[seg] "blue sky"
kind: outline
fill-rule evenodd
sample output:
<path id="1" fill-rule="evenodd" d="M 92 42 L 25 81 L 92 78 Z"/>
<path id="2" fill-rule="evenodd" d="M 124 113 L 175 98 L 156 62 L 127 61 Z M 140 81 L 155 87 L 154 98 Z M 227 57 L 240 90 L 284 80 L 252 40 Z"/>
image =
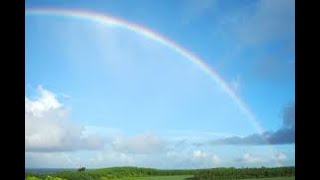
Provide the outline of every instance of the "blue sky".
<path id="1" fill-rule="evenodd" d="M 90 167 L 100 167 L 124 165 L 148 166 L 158 168 L 196 168 L 226 166 L 267 166 L 294 165 L 295 97 L 295 58 L 294 1 L 282 0 L 221 1 L 217 0 L 153 1 L 136 1 L 107 0 L 103 1 L 26 1 L 26 8 L 80 9 L 122 19 L 142 26 L 156 32 L 180 45 L 202 59 L 217 71 L 250 108 L 263 128 L 265 132 L 259 132 L 246 115 L 221 87 L 200 69 L 178 53 L 167 47 L 127 29 L 99 24 L 92 21 L 77 19 L 65 16 L 26 15 L 26 136 L 26 167 L 77 167 L 81 164 Z M 267 139 L 267 145 L 263 139 Z"/>

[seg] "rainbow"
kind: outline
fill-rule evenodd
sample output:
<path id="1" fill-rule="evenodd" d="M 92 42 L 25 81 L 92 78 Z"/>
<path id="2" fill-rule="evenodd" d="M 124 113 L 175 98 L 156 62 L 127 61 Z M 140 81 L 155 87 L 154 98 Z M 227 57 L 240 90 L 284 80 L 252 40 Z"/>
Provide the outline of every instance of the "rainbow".
<path id="1" fill-rule="evenodd" d="M 252 111 L 246 103 L 242 99 L 230 86 L 214 68 L 205 63 L 205 61 L 201 59 L 186 49 L 177 44 L 171 40 L 147 28 L 137 24 L 131 23 L 121 19 L 97 13 L 84 11 L 85 10 L 77 10 L 55 9 L 37 9 L 31 8 L 33 9 L 26 9 L 25 15 L 40 15 L 63 16 L 70 17 L 78 19 L 92 21 L 103 24 L 115 27 L 123 28 L 134 32 L 145 37 L 155 41 L 174 51 L 179 54 L 192 63 L 196 66 L 213 80 L 218 83 L 226 94 L 230 96 L 234 103 L 236 103 L 243 113 L 247 115 L 249 120 L 260 133 L 264 133 L 264 130 L 257 119 Z"/>

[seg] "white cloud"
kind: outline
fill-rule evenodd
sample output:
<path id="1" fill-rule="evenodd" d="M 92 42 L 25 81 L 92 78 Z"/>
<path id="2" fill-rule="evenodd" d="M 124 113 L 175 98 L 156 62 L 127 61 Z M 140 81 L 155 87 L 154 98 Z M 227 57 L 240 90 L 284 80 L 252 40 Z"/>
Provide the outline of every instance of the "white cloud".
<path id="1" fill-rule="evenodd" d="M 104 150 L 106 151 L 101 151 L 97 153 L 91 158 L 89 160 L 88 164 L 90 164 L 92 168 L 93 167 L 98 167 L 117 166 L 131 166 L 136 165 L 137 162 L 136 161 L 133 155 L 128 154 L 119 152 L 115 152 L 114 150 Z"/>
<path id="2" fill-rule="evenodd" d="M 25 159 L 26 167 L 33 168 L 43 168 L 44 166 L 48 168 L 58 168 L 56 167 L 63 168 L 73 168 L 78 167 L 81 163 L 80 159 L 78 158 L 72 157 L 69 153 L 63 152 L 45 152 L 41 153 L 35 152 L 26 152 L 25 155 Z"/>
<path id="3" fill-rule="evenodd" d="M 43 166 L 52 167 L 77 167 L 81 164 L 90 167 L 122 166 L 126 165 L 156 167 L 167 168 L 207 168 L 228 165 L 224 156 L 224 161 L 217 155 L 212 153 L 211 149 L 201 149 L 192 143 L 185 143 L 189 140 L 181 141 L 170 136 L 164 138 L 151 133 L 147 133 L 134 136 L 124 136 L 120 130 L 102 127 L 87 126 L 87 129 L 76 122 L 71 120 L 68 109 L 57 99 L 55 94 L 39 86 L 38 91 L 39 96 L 35 99 L 25 98 L 25 123 L 26 121 L 25 133 L 26 165 L 29 167 L 39 167 Z M 255 165 L 266 162 L 260 158 L 247 153 L 236 163 L 247 163 Z M 276 152 L 272 160 L 283 161 L 287 160 L 287 155 L 281 152 Z M 75 150 L 88 150 L 93 149 L 98 151 L 85 151 L 75 152 Z M 97 135 L 104 133 L 104 141 Z M 106 145 L 106 141 L 111 142 Z M 170 165 L 166 164 L 170 161 Z"/>
<path id="4" fill-rule="evenodd" d="M 207 156 L 208 155 L 204 152 L 200 150 L 197 150 L 193 151 L 193 155 L 192 153 L 193 158 L 206 158 Z"/>
<path id="5" fill-rule="evenodd" d="M 243 158 L 238 159 L 242 162 L 247 163 L 256 163 L 263 162 L 263 158 L 262 160 L 261 158 L 248 153 L 246 153 L 241 157 Z"/>
<path id="6" fill-rule="evenodd" d="M 25 148 L 27 152 L 47 152 L 66 151 L 86 149 L 93 149 L 102 148 L 104 144 L 103 142 L 97 135 L 91 136 L 90 135 L 86 136 L 83 135 L 84 128 L 80 125 L 70 119 L 68 110 L 63 104 L 59 102 L 54 93 L 49 91 L 45 89 L 41 86 L 38 86 L 38 91 L 39 97 L 33 100 L 32 100 L 25 96 Z"/>
<path id="7" fill-rule="evenodd" d="M 192 155 L 193 156 L 189 157 L 189 161 L 190 162 L 186 161 L 185 164 L 188 168 L 210 168 L 219 166 L 223 165 L 221 163 L 221 159 L 218 155 L 213 153 L 209 150 L 210 151 L 206 151 L 197 149 L 192 151 Z M 185 160 L 188 159 L 185 157 L 181 157 L 184 158 Z M 174 161 L 173 159 L 172 161 Z"/>
<path id="8" fill-rule="evenodd" d="M 282 162 L 286 160 L 287 159 L 287 155 L 285 153 L 278 151 L 276 153 L 275 151 L 274 158 L 275 160 L 279 162 Z"/>
<path id="9" fill-rule="evenodd" d="M 145 154 L 161 152 L 165 150 L 166 148 L 166 142 L 159 137 L 153 134 L 149 133 L 145 134 L 139 135 L 136 136 L 130 137 L 119 136 L 114 139 L 112 143 L 113 148 L 117 151 L 126 153 L 130 153 Z"/>
<path id="10" fill-rule="evenodd" d="M 213 164 L 217 164 L 221 162 L 221 160 L 219 156 L 215 155 L 214 156 L 213 154 L 212 159 Z"/>
<path id="11" fill-rule="evenodd" d="M 30 113 L 34 116 L 36 116 L 40 117 L 44 113 L 51 110 L 58 109 L 63 105 L 56 99 L 55 94 L 45 89 L 40 85 L 39 84 L 38 89 L 37 88 L 40 98 L 36 99 L 38 100 L 33 101 L 26 97 L 25 98 L 25 109 L 26 113 Z"/>

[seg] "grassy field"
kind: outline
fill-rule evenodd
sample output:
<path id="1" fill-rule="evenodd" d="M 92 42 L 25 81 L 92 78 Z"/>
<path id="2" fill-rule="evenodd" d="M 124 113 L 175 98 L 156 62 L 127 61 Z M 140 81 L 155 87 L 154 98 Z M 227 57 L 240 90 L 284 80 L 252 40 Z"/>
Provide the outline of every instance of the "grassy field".
<path id="1" fill-rule="evenodd" d="M 294 167 L 287 167 L 267 168 L 263 167 L 259 168 L 223 168 L 201 169 L 179 169 L 181 170 L 174 169 L 170 170 L 170 169 L 165 170 L 138 167 L 109 167 L 111 168 L 91 169 L 81 172 L 75 170 L 69 171 L 62 171 L 50 173 L 39 174 L 30 172 L 25 174 L 26 180 L 181 180 L 185 179 L 202 180 L 217 180 L 221 178 L 228 179 L 242 178 L 248 178 L 242 180 L 253 180 L 249 177 L 260 177 L 261 180 L 295 180 L 294 175 L 295 171 Z M 268 178 L 270 177 L 277 177 L 279 178 Z M 284 177 L 278 177 L 283 175 Z"/>
<path id="2" fill-rule="evenodd" d="M 273 178 L 259 178 L 259 180 L 295 180 L 295 177 L 275 177 Z M 255 180 L 253 179 L 241 179 L 244 180 Z"/>

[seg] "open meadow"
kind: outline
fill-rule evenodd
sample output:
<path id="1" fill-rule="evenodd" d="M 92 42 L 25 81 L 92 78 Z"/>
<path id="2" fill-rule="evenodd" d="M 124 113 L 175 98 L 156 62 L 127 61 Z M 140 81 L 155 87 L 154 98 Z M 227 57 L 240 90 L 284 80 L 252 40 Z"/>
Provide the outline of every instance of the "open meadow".
<path id="1" fill-rule="evenodd" d="M 191 180 L 234 179 L 252 180 L 252 179 L 275 180 L 294 180 L 295 171 L 295 167 L 287 167 L 267 168 L 263 167 L 259 168 L 223 168 L 201 169 L 172 169 L 164 170 L 148 168 L 132 167 L 112 167 L 110 168 L 96 169 L 92 169 L 81 171 L 74 170 L 54 172 L 50 173 L 33 173 L 29 172 L 25 173 L 25 179 L 28 180 L 185 180 Z"/>

